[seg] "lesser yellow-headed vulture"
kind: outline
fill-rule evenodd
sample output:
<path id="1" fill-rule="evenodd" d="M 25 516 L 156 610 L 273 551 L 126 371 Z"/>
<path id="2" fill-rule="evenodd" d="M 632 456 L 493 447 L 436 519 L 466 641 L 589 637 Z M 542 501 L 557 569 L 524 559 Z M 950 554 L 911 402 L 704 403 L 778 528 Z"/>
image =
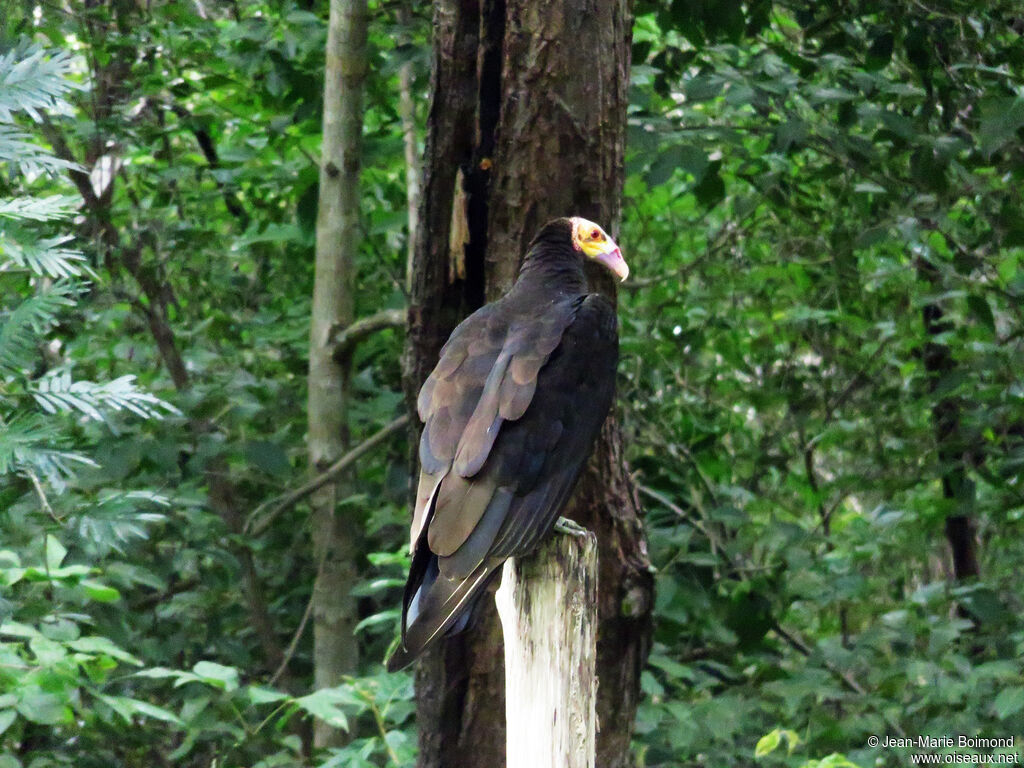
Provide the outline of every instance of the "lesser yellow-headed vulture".
<path id="1" fill-rule="evenodd" d="M 530 552 L 550 532 L 578 477 L 612 402 L 618 351 L 617 322 L 613 305 L 601 295 L 587 293 L 583 264 L 593 258 L 624 280 L 629 271 L 618 247 L 598 225 L 579 217 L 555 219 L 544 226 L 531 242 L 514 286 L 504 297 L 475 311 L 454 330 L 418 396 L 418 413 L 424 424 L 419 450 L 421 470 L 411 531 L 412 563 L 404 594 L 401 644 L 388 660 L 388 670 L 401 669 L 442 636 L 459 632 L 468 625 L 473 606 L 506 559 Z"/>

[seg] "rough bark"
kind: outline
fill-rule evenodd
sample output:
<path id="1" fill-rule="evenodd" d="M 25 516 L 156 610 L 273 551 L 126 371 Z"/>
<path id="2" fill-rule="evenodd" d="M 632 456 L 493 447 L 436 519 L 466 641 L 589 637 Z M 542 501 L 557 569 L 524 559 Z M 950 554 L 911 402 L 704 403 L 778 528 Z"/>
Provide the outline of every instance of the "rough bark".
<path id="1" fill-rule="evenodd" d="M 590 531 L 575 534 L 553 536 L 534 554 L 505 562 L 501 586 L 494 595 L 503 631 L 506 687 L 507 768 L 595 768 L 596 709 L 597 539 Z"/>
<path id="2" fill-rule="evenodd" d="M 515 276 L 524 247 L 539 226 L 552 217 L 576 213 L 595 220 L 613 233 L 617 228 L 622 184 L 631 23 L 628 0 L 530 2 L 526 0 L 437 1 L 435 5 L 435 41 L 422 206 L 410 305 L 405 388 L 410 401 L 436 361 L 438 351 L 457 321 L 484 302 L 503 294 Z M 597 534 L 599 543 L 598 721 L 597 766 L 616 768 L 629 764 L 628 747 L 638 693 L 639 675 L 649 647 L 652 583 L 634 494 L 622 461 L 621 433 L 610 418 L 572 502 L 570 516 Z M 504 765 L 503 675 L 499 632 L 489 600 L 478 627 L 426 656 L 416 672 L 421 766 L 472 768 Z M 603 274 L 593 274 L 594 286 L 614 297 L 613 281 Z"/>
<path id="3" fill-rule="evenodd" d="M 353 295 L 354 264 L 360 241 L 359 214 L 359 187 L 363 84 L 366 71 L 367 4 L 365 0 L 331 0 L 326 58 L 322 149 L 316 241 L 316 258 L 312 310 L 308 388 L 308 448 L 311 471 L 315 474 L 322 472 L 343 453 L 347 443 L 347 405 L 349 394 L 350 362 L 348 355 L 336 356 L 331 334 L 354 322 Z M 311 495 L 314 561 L 319 565 L 313 592 L 314 650 L 314 685 L 316 689 L 339 685 L 343 675 L 356 671 L 359 650 L 354 633 L 356 606 L 350 591 L 356 580 L 354 526 L 335 513 L 341 480 L 325 485 Z M 314 732 L 314 745 L 320 747 L 339 744 L 345 735 L 317 720 Z"/>

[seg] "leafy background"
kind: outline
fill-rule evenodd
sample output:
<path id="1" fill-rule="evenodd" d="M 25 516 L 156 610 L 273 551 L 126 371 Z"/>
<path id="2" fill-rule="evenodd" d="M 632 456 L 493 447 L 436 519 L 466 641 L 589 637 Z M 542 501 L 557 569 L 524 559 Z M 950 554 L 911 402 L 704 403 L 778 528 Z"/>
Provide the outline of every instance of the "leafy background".
<path id="1" fill-rule="evenodd" d="M 620 240 L 636 276 L 620 296 L 623 345 L 619 403 L 657 572 L 656 634 L 634 740 L 637 765 L 901 765 L 909 751 L 868 747 L 869 734 L 1019 736 L 1024 726 L 1022 550 L 1024 403 L 1021 358 L 1024 281 L 1024 14 L 1015 2 L 854 2 L 835 7 L 799 2 L 672 1 L 636 4 L 626 197 Z M 305 619 L 314 572 L 306 510 L 301 503 L 265 520 L 259 507 L 305 477 L 304 406 L 326 8 L 321 3 L 243 1 L 196 10 L 182 3 L 96 4 L 83 11 L 13 3 L 0 32 L 0 490 L 0 767 L 155 765 L 411 766 L 416 748 L 410 676 L 383 674 L 380 661 L 393 637 L 404 566 L 406 448 L 395 439 L 358 464 L 344 508 L 362 521 L 359 594 L 363 669 L 341 687 L 309 693 L 311 658 Z M 429 47 L 428 10 L 373 3 L 362 184 L 365 241 L 358 269 L 357 315 L 404 306 L 406 223 L 398 69 L 410 62 L 423 121 Z M 356 350 L 351 426 L 356 442 L 402 413 L 399 333 L 374 334 Z M 978 574 L 955 573 L 943 532 L 951 515 L 977 526 Z M 347 746 L 311 753 L 308 730 L 313 717 L 349 730 Z M 178 366 L 159 333 L 172 330 Z"/>

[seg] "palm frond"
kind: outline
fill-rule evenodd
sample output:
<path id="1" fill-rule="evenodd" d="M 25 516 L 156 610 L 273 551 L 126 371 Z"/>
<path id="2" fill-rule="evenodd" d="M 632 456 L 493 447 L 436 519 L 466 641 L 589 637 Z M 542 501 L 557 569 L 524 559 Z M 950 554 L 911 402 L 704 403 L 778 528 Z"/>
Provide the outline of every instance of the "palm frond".
<path id="1" fill-rule="evenodd" d="M 35 356 L 40 337 L 53 326 L 61 309 L 74 304 L 72 298 L 77 290 L 75 286 L 65 281 L 60 281 L 21 301 L 13 310 L 5 312 L 0 309 L 0 370 L 16 372 L 30 366 Z"/>

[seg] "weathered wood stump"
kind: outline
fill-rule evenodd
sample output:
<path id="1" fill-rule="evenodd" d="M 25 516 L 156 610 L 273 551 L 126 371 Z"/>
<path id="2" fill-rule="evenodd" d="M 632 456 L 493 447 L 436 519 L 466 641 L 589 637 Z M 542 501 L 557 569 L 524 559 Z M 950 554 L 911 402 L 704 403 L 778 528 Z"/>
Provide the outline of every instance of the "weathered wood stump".
<path id="1" fill-rule="evenodd" d="M 558 532 L 532 555 L 505 562 L 501 586 L 494 596 L 504 635 L 506 691 L 507 751 L 506 768 L 595 768 L 596 709 L 597 543 L 595 534 L 580 528 L 577 532 Z"/>

